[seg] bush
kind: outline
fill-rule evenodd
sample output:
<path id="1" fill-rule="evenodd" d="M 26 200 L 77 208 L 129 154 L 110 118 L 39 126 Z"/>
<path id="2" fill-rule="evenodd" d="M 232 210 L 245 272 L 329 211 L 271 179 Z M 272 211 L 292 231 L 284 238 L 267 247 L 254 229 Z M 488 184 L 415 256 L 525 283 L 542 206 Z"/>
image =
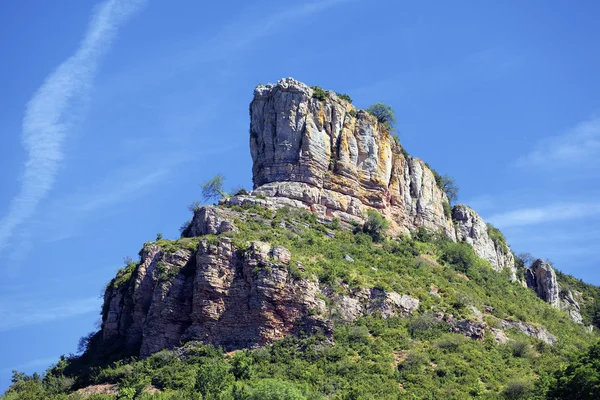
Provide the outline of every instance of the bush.
<path id="1" fill-rule="evenodd" d="M 530 383 L 520 380 L 514 380 L 510 381 L 502 393 L 506 399 L 520 399 L 524 398 L 528 395 L 529 391 Z"/>
<path id="2" fill-rule="evenodd" d="M 379 102 L 367 108 L 367 112 L 368 112 L 376 118 L 378 122 L 384 125 L 388 130 L 393 128 L 396 121 L 395 115 L 393 110 L 391 106 Z"/>
<path id="3" fill-rule="evenodd" d="M 495 245 L 500 248 L 503 253 L 505 253 L 508 249 L 507 243 L 505 238 L 501 231 L 499 230 L 491 224 L 487 222 L 487 231 L 488 235 Z"/>
<path id="4" fill-rule="evenodd" d="M 515 342 L 511 342 L 510 347 L 511 353 L 514 357 L 521 358 L 528 358 L 532 352 L 528 343 L 523 341 L 513 341 Z"/>
<path id="5" fill-rule="evenodd" d="M 346 101 L 350 103 L 352 103 L 352 100 L 350 96 L 344 93 L 342 93 L 336 92 L 336 95 L 341 99 Z"/>
<path id="6" fill-rule="evenodd" d="M 322 101 L 323 99 L 324 101 L 327 97 L 327 94 L 325 90 L 318 86 L 311 86 L 311 87 L 313 90 L 313 98 L 315 98 Z"/>
<path id="7" fill-rule="evenodd" d="M 465 243 L 447 242 L 442 245 L 442 253 L 439 259 L 454 267 L 458 272 L 466 273 L 475 265 L 479 262 L 479 258 L 475 254 L 472 247 Z"/>
<path id="8" fill-rule="evenodd" d="M 377 212 L 373 210 L 367 210 L 365 223 L 363 224 L 362 231 L 370 235 L 373 241 L 380 242 L 385 238 L 385 233 L 389 227 L 389 221 L 387 220 Z"/>
<path id="9" fill-rule="evenodd" d="M 452 208 L 448 202 L 444 201 L 442 201 L 443 211 L 444 209 L 444 215 L 447 217 L 445 218 L 451 219 L 452 217 Z"/>
<path id="10" fill-rule="evenodd" d="M 301 391 L 292 384 L 288 382 L 277 379 L 264 379 L 259 381 L 255 384 L 248 400 L 301 400 L 305 399 Z"/>

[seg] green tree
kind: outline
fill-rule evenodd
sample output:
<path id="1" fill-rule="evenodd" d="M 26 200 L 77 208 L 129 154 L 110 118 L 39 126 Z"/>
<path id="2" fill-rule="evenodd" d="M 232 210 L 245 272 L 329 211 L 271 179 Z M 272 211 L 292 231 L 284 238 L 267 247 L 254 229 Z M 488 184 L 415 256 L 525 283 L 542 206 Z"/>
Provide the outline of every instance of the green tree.
<path id="1" fill-rule="evenodd" d="M 458 197 L 459 187 L 456 183 L 454 179 L 447 175 L 443 175 L 441 178 L 440 187 L 444 192 L 447 196 L 451 203 L 457 202 Z"/>
<path id="2" fill-rule="evenodd" d="M 389 227 L 389 221 L 382 216 L 377 212 L 373 210 L 368 210 L 366 214 L 366 219 L 361 231 L 370 235 L 374 241 L 379 242 L 383 240 L 386 232 Z"/>
<path id="3" fill-rule="evenodd" d="M 217 174 L 212 178 L 206 181 L 201 185 L 202 191 L 202 195 L 205 201 L 227 197 L 227 193 L 223 189 L 224 176 L 221 174 Z"/>
<path id="4" fill-rule="evenodd" d="M 600 342 L 592 346 L 587 352 L 580 356 L 563 370 L 559 370 L 555 375 L 556 383 L 549 391 L 547 398 L 552 399 L 600 399 Z"/>
<path id="5" fill-rule="evenodd" d="M 379 102 L 374 104 L 367 109 L 367 113 L 368 112 L 374 116 L 375 116 L 379 123 L 383 124 L 387 129 L 392 129 L 394 126 L 396 121 L 395 114 L 391 106 Z"/>

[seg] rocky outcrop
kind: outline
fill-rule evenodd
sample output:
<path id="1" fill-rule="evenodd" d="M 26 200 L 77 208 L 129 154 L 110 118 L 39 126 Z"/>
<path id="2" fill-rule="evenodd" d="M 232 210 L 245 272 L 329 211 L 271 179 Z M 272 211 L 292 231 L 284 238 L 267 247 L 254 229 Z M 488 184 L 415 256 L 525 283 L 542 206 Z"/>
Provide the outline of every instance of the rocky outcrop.
<path id="1" fill-rule="evenodd" d="M 508 330 L 513 328 L 528 336 L 530 336 L 542 341 L 550 345 L 554 345 L 556 343 L 556 339 L 545 327 L 537 326 L 520 321 L 514 321 L 506 319 L 502 320 L 498 320 L 503 330 Z"/>
<path id="2" fill-rule="evenodd" d="M 408 316 L 419 307 L 419 300 L 410 296 L 374 289 L 351 290 L 345 285 L 347 295 L 340 295 L 327 288 L 321 289 L 316 279 L 296 278 L 288 271 L 293 256 L 287 248 L 255 241 L 245 250 L 236 248 L 229 237 L 222 236 L 217 239 L 201 239 L 197 250 L 191 250 L 186 238 L 180 247 L 162 247 L 154 243 L 147 244 L 140 253 L 141 259 L 135 268 L 119 274 L 107 287 L 104 298 L 102 329 L 103 347 L 112 351 L 124 351 L 144 357 L 165 348 L 173 348 L 187 341 L 193 340 L 222 347 L 228 350 L 261 346 L 300 332 L 320 333 L 331 339 L 333 332 L 333 320 L 354 321 L 357 317 L 377 313 L 386 319 L 393 315 Z M 206 207 L 197 211 L 190 229 L 207 232 L 212 228 L 231 226 L 226 220 L 230 211 Z"/>
<path id="3" fill-rule="evenodd" d="M 571 290 L 561 288 L 556 278 L 556 274 L 552 266 L 548 263 L 538 258 L 525 272 L 526 282 L 527 286 L 535 291 L 540 298 L 556 308 L 566 311 L 575 322 L 579 323 L 583 323 L 580 305 L 575 299 Z"/>
<path id="4" fill-rule="evenodd" d="M 366 288 L 354 291 L 351 291 L 346 288 L 348 293 L 344 295 L 337 294 L 329 288 L 324 288 L 323 293 L 331 301 L 330 314 L 333 318 L 338 318 L 347 322 L 351 322 L 362 316 L 375 313 L 379 313 L 385 320 L 393 315 L 408 316 L 418 309 L 420 303 L 418 299 L 405 295 L 401 295 L 395 292 L 386 292 L 379 289 L 370 289 Z"/>
<path id="5" fill-rule="evenodd" d="M 510 249 L 504 241 L 494 240 L 489 235 L 489 227 L 479 215 L 470 208 L 464 205 L 456 205 L 452 211 L 452 216 L 455 222 L 455 227 L 457 240 L 465 242 L 473 246 L 475 253 L 480 257 L 488 261 L 496 271 L 508 270 L 511 276 L 511 280 L 516 281 L 516 270 L 514 257 Z"/>
<path id="6" fill-rule="evenodd" d="M 237 230 L 233 222 L 233 214 L 225 209 L 214 207 L 200 207 L 195 210 L 193 219 L 182 233 L 182 237 L 195 237 L 210 234 L 218 234 Z"/>
<path id="7" fill-rule="evenodd" d="M 144 247 L 141 261 L 130 280 L 119 288 L 108 288 L 105 297 L 106 310 L 103 317 L 102 332 L 105 343 L 117 342 L 132 352 L 138 351 L 143 357 L 165 348 L 172 348 L 190 339 L 230 349 L 247 348 L 264 345 L 300 331 L 311 333 L 320 332 L 331 338 L 332 323 L 320 316 L 326 312 L 324 301 L 318 297 L 320 291 L 316 281 L 293 279 L 288 272 L 289 252 L 285 249 L 254 241 L 245 252 L 235 250 L 229 238 L 222 237 L 217 245 L 201 241 L 197 252 L 179 250 L 170 255 L 155 244 Z"/>
<path id="8" fill-rule="evenodd" d="M 374 208 L 389 217 L 400 229 L 407 230 L 421 226 L 442 231 L 453 240 L 455 235 L 450 216 L 445 214 L 443 204 L 448 202 L 446 195 L 438 187 L 433 173 L 421 160 L 403 155 L 400 144 L 391 136 L 387 128 L 365 111 L 356 110 L 351 104 L 329 91 L 323 100 L 315 98 L 313 88 L 287 77 L 274 85 L 259 86 L 255 89 L 254 98 L 250 106 L 250 144 L 253 166 L 254 193 L 273 198 L 282 198 L 296 200 L 323 216 L 340 218 L 347 221 L 361 217 L 367 208 Z"/>
<path id="9" fill-rule="evenodd" d="M 526 272 L 526 280 L 528 287 L 533 288 L 537 295 L 543 300 L 557 308 L 560 306 L 559 295 L 560 290 L 556 278 L 554 270 L 550 264 L 540 259 L 537 259 Z"/>

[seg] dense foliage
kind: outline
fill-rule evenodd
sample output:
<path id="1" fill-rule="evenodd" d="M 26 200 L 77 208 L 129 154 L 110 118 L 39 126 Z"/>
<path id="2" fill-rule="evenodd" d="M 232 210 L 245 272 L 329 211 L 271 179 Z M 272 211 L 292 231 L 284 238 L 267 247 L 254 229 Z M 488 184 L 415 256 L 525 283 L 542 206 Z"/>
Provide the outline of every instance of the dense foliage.
<path id="1" fill-rule="evenodd" d="M 164 350 L 144 360 L 122 356 L 117 360 L 100 362 L 94 355 L 94 334 L 88 337 L 83 355 L 63 358 L 42 376 L 26 376 L 15 372 L 12 386 L 2 399 L 77 399 L 84 395 L 78 389 L 104 388 L 109 394 L 94 394 L 90 399 L 348 399 L 435 399 L 500 398 L 541 399 L 549 396 L 581 398 L 596 394 L 598 371 L 598 346 L 590 347 L 597 336 L 569 320 L 569 316 L 538 299 L 532 291 L 509 281 L 508 273 L 495 273 L 487 262 L 477 257 L 469 245 L 449 241 L 440 235 L 422 228 L 413 233 L 390 238 L 372 234 L 382 229 L 378 213 L 370 216 L 373 228 L 351 230 L 337 219 L 321 224 L 311 212 L 286 208 L 274 211 L 252 205 L 229 207 L 241 216 L 234 221 L 238 231 L 225 233 L 241 252 L 248 247 L 250 241 L 257 240 L 285 246 L 291 250 L 290 276 L 294 279 L 315 277 L 339 293 L 354 288 L 372 287 L 414 296 L 420 300 L 419 310 L 409 318 L 392 317 L 385 319 L 376 314 L 363 317 L 351 324 L 336 321 L 333 344 L 321 336 L 289 338 L 264 348 L 225 353 L 220 349 L 196 343 L 188 343 L 173 351 Z M 433 317 L 436 312 L 451 314 L 458 319 L 474 319 L 472 307 L 487 311 L 483 318 L 491 326 L 499 319 L 512 319 L 546 327 L 559 341 L 554 347 L 516 331 L 506 331 L 511 341 L 500 345 L 488 332 L 481 341 L 450 332 L 447 323 Z M 154 243 L 172 253 L 179 248 L 196 249 L 200 240 L 217 243 L 217 236 L 207 235 L 201 238 L 188 238 L 171 241 L 162 239 Z M 125 267 L 108 286 L 127 285 L 138 263 L 133 262 Z M 353 263 L 344 262 L 345 254 L 353 258 Z M 297 261 L 303 264 L 304 270 L 296 269 Z M 587 392 L 576 391 L 582 384 Z M 163 279 L 172 279 L 172 271 Z"/>

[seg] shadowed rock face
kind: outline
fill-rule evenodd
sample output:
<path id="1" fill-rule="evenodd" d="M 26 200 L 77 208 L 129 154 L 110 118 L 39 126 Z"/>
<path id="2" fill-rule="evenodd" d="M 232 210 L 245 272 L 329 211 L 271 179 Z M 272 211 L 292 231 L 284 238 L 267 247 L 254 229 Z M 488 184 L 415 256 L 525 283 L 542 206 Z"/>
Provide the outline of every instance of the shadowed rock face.
<path id="1" fill-rule="evenodd" d="M 363 111 L 357 111 L 351 104 L 329 92 L 324 100 L 313 98 L 313 89 L 288 77 L 275 85 L 259 86 L 255 89 L 254 98 L 250 106 L 250 145 L 253 162 L 253 177 L 255 192 L 271 197 L 297 200 L 321 215 L 349 220 L 360 218 L 367 208 L 377 209 L 406 231 L 420 226 L 442 231 L 454 241 L 455 235 L 451 219 L 445 215 L 443 203 L 448 201 L 446 195 L 437 187 L 434 175 L 421 160 L 403 155 L 400 145 L 374 117 Z"/>
<path id="2" fill-rule="evenodd" d="M 189 340 L 197 340 L 230 349 L 249 348 L 264 345 L 299 331 L 322 332 L 327 336 L 332 335 L 332 324 L 318 315 L 325 311 L 325 302 L 317 297 L 320 292 L 317 282 L 306 280 L 295 280 L 290 277 L 285 262 L 289 262 L 289 251 L 254 241 L 248 251 L 241 253 L 233 248 L 230 239 L 222 238 L 218 245 L 201 242 L 198 251 L 177 250 L 172 256 L 156 245 L 147 246 L 142 253 L 142 260 L 126 288 L 106 290 L 107 309 L 102 328 L 104 340 L 108 342 L 117 340 L 133 351 L 138 350 L 143 357 L 165 348 L 171 348 Z"/>

